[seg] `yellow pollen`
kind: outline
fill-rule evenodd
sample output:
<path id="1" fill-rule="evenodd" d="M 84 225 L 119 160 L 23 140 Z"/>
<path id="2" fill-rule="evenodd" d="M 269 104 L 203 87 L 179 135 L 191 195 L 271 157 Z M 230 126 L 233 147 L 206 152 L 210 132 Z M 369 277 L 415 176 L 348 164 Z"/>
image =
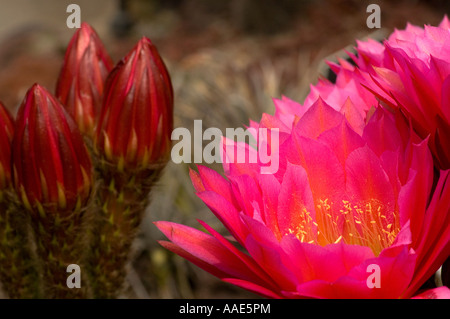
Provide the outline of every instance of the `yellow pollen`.
<path id="1" fill-rule="evenodd" d="M 317 244 L 323 246 L 329 244 L 342 242 L 353 245 L 368 246 L 377 257 L 382 250 L 388 247 L 392 244 L 400 230 L 398 211 L 388 211 L 383 204 L 374 199 L 358 205 L 354 205 L 348 201 L 343 200 L 339 208 L 334 204 L 325 199 L 319 201 L 316 205 L 316 210 L 315 217 L 304 208 L 300 213 L 299 225 L 293 228 L 289 228 L 286 234 L 293 234 L 302 242 Z"/>

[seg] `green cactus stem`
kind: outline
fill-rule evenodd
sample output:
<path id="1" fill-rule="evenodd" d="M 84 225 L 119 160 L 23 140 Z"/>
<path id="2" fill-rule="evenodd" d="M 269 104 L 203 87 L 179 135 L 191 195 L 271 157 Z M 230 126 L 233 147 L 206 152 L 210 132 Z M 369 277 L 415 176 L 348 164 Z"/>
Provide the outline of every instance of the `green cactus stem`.
<path id="1" fill-rule="evenodd" d="M 73 211 L 67 212 L 56 210 L 47 210 L 39 206 L 39 213 L 32 217 L 32 224 L 36 239 L 36 248 L 38 257 L 42 263 L 41 267 L 42 271 L 43 297 L 51 299 L 74 299 L 87 298 L 87 277 L 84 273 L 84 257 L 87 249 L 85 219 L 86 207 L 82 207 L 78 205 Z M 79 266 L 81 271 L 80 278 L 81 283 L 80 288 L 68 286 L 67 281 L 72 272 L 68 272 L 68 265 L 75 264 Z"/>
<path id="2" fill-rule="evenodd" d="M 40 289 L 38 273 L 36 261 L 32 243 L 29 215 L 19 204 L 15 194 L 10 190 L 0 191 L 0 279 L 4 290 L 10 299 L 24 299 L 39 298 L 41 293 Z"/>
<path id="3" fill-rule="evenodd" d="M 92 248 L 88 262 L 91 289 L 92 288 L 92 297 L 106 299 L 116 298 L 125 290 L 125 282 L 132 244 L 136 236 L 146 208 L 149 202 L 149 197 L 152 186 L 159 176 L 164 165 L 158 165 L 154 168 L 141 170 L 130 173 L 119 169 L 103 161 L 98 166 L 98 170 L 100 183 L 97 190 L 96 201 L 97 207 L 95 225 L 93 229 L 91 242 Z"/>

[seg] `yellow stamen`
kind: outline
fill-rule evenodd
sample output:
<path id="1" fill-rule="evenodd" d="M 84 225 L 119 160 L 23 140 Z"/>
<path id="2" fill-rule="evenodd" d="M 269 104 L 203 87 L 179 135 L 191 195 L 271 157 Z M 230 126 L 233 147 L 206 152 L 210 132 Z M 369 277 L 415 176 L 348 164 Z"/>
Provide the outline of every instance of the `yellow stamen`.
<path id="1" fill-rule="evenodd" d="M 300 223 L 297 227 L 288 229 L 287 233 L 295 235 L 300 241 L 324 246 L 328 244 L 343 242 L 347 244 L 366 246 L 370 248 L 376 256 L 384 249 L 388 247 L 392 244 L 400 230 L 398 211 L 387 211 L 384 205 L 377 200 L 373 199 L 361 204 L 355 205 L 347 201 L 343 200 L 340 209 L 336 209 L 336 205 L 325 199 L 318 202 L 316 206 L 315 220 L 305 208 L 300 213 Z"/>

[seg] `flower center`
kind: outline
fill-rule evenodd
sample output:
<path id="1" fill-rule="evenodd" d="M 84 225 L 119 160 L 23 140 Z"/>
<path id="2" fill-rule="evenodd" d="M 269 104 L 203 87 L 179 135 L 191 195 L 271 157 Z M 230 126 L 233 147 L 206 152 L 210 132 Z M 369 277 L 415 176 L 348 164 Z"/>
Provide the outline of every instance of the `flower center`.
<path id="1" fill-rule="evenodd" d="M 294 229 L 289 228 L 287 233 L 294 234 L 302 242 L 317 244 L 322 246 L 333 243 L 338 243 L 342 241 L 347 244 L 366 246 L 370 248 L 377 257 L 382 250 L 388 247 L 392 244 L 400 230 L 398 211 L 387 211 L 379 201 L 375 200 L 371 200 L 361 205 L 353 205 L 348 201 L 343 200 L 340 208 L 336 209 L 326 200 L 320 200 L 316 207 L 316 214 L 314 219 L 311 213 L 304 209 L 300 213 L 300 224 Z"/>

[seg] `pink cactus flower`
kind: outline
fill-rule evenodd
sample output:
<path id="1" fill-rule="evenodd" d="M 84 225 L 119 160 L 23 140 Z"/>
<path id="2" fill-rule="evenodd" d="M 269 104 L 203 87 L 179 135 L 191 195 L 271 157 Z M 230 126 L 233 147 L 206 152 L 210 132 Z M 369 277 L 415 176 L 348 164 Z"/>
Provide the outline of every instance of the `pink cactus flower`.
<path id="1" fill-rule="evenodd" d="M 435 159 L 436 166 L 441 169 L 450 169 L 450 59 L 450 22 L 445 16 L 440 25 L 436 27 L 427 25 L 423 28 L 409 24 L 404 30 L 395 30 L 383 44 L 370 40 L 366 42 L 358 42 L 357 50 L 358 56 L 353 57 L 359 69 L 366 73 L 365 79 L 362 83 L 380 99 L 384 105 L 392 109 L 400 108 L 404 114 L 411 118 L 416 132 L 423 138 L 429 137 L 429 146 Z"/>
<path id="2" fill-rule="evenodd" d="M 411 298 L 427 278 L 435 272 L 450 253 L 450 171 L 443 171 L 437 185 L 433 187 L 433 161 L 426 140 L 421 140 L 410 128 L 408 121 L 398 112 L 394 114 L 378 107 L 373 115 L 366 118 L 367 125 L 354 128 L 339 105 L 331 107 L 321 97 L 304 110 L 286 98 L 276 101 L 277 116 L 264 115 L 260 123 L 252 123 L 252 127 L 280 129 L 279 170 L 273 174 L 261 174 L 260 163 L 224 162 L 225 177 L 205 166 L 198 166 L 198 173 L 191 170 L 191 178 L 198 195 L 229 231 L 234 240 L 229 240 L 204 222 L 199 221 L 209 234 L 180 224 L 162 221 L 154 223 L 170 241 L 160 241 L 163 246 L 223 280 L 266 297 L 277 298 Z M 247 144 L 226 142 L 223 153 L 225 158 L 231 145 L 249 152 L 256 151 Z M 433 291 L 433 296 L 446 295 L 447 289 Z M 376 271 L 378 276 L 374 283 L 370 280 Z"/>

